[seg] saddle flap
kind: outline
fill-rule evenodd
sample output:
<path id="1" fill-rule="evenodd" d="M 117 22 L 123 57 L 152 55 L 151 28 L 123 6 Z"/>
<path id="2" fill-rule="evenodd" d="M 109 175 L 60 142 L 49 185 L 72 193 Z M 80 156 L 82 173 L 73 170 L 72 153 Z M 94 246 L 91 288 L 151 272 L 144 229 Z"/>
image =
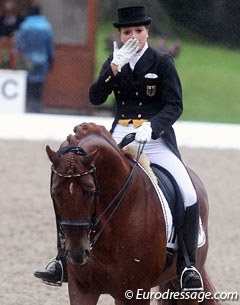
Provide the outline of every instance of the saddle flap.
<path id="1" fill-rule="evenodd" d="M 151 166 L 152 169 L 157 178 L 158 184 L 158 185 L 162 191 L 169 205 L 170 210 L 173 218 L 173 225 L 177 228 L 182 225 L 182 224 L 184 220 L 184 212 L 185 214 L 183 199 L 177 183 L 175 179 L 166 169 L 162 167 L 157 164 L 152 163 Z"/>

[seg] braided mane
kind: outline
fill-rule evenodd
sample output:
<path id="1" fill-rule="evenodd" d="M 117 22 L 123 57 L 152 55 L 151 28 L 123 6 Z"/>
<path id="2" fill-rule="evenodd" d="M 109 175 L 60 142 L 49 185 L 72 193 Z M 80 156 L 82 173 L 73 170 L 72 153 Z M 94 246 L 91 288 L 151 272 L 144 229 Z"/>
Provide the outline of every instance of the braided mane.
<path id="1" fill-rule="evenodd" d="M 96 134 L 102 137 L 111 145 L 115 148 L 118 149 L 118 147 L 110 132 L 103 126 L 102 125 L 98 125 L 94 123 L 87 123 L 83 123 L 78 125 L 74 127 L 74 135 L 69 135 L 67 138 L 67 144 L 65 141 L 63 146 L 68 145 L 78 146 L 80 139 L 88 135 L 89 134 Z M 150 166 L 150 162 L 146 155 L 143 153 L 140 157 L 139 162 L 150 176 L 151 176 L 154 181 L 156 182 L 156 178 Z M 122 153 L 126 155 L 129 159 L 135 159 L 137 154 L 138 147 L 134 145 L 130 144 L 125 147 L 122 151 Z M 70 154 L 67 160 L 67 164 L 69 169 L 70 174 L 71 172 L 72 174 L 75 166 L 75 159 L 74 159 L 72 154 Z"/>
<path id="2" fill-rule="evenodd" d="M 84 122 L 74 127 L 74 135 L 69 135 L 67 138 L 68 143 L 71 145 L 77 146 L 81 138 L 82 138 L 90 134 L 96 134 L 102 137 L 108 141 L 112 146 L 116 146 L 116 143 L 111 134 L 104 126 L 98 125 L 94 123 L 86 123 Z"/>

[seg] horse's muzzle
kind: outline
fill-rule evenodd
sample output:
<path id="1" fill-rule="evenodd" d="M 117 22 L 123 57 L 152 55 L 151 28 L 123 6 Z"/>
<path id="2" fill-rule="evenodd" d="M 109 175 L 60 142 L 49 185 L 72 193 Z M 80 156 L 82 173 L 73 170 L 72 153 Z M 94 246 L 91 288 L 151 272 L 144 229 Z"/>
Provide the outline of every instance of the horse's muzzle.
<path id="1" fill-rule="evenodd" d="M 90 250 L 86 249 L 84 249 L 80 251 L 80 254 L 74 254 L 73 252 L 69 251 L 67 251 L 67 257 L 68 261 L 75 265 L 84 265 L 87 261 L 90 255 Z"/>

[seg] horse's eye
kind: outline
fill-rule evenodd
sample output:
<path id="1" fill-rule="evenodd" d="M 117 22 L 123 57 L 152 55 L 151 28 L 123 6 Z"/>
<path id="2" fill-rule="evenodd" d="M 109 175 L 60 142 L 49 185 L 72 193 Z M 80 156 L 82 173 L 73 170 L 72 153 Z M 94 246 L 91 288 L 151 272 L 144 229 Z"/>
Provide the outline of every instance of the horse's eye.
<path id="1" fill-rule="evenodd" d="M 83 194 L 85 198 L 89 199 L 93 197 L 95 193 L 95 190 L 83 189 Z"/>
<path id="2" fill-rule="evenodd" d="M 96 191 L 94 186 L 89 184 L 82 184 L 82 190 L 83 194 L 93 195 L 95 192 Z"/>
<path id="3" fill-rule="evenodd" d="M 51 196 L 54 202 L 58 203 L 61 202 L 61 197 L 62 199 L 61 193 L 58 191 L 52 190 L 51 192 Z"/>

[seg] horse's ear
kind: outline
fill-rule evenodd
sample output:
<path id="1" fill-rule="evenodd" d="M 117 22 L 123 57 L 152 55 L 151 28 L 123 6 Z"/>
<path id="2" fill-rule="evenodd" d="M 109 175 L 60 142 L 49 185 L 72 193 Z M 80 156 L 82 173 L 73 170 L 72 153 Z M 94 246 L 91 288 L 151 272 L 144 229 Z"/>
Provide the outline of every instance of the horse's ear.
<path id="1" fill-rule="evenodd" d="M 85 165 L 90 166 L 92 162 L 93 162 L 95 158 L 98 153 L 99 150 L 97 148 L 96 150 L 90 153 L 85 156 L 84 157 L 84 163 Z"/>
<path id="2" fill-rule="evenodd" d="M 46 147 L 46 151 L 49 159 L 53 164 L 56 163 L 56 162 L 59 158 L 56 152 L 54 151 L 47 145 Z"/>

